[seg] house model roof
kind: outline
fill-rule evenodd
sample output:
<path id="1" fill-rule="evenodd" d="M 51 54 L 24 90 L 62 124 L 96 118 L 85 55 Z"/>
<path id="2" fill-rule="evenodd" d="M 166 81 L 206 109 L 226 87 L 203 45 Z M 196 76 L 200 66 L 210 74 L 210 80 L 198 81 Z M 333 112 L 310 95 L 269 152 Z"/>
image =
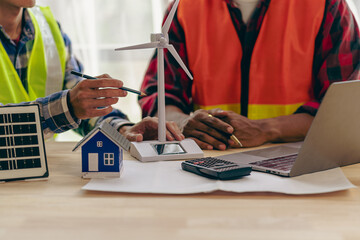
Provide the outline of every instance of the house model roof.
<path id="1" fill-rule="evenodd" d="M 100 125 L 96 127 L 91 131 L 80 141 L 78 143 L 73 150 L 74 151 L 76 150 L 84 144 L 90 139 L 98 132 L 100 131 L 116 144 L 120 147 L 127 151 L 129 151 L 130 145 L 130 141 L 128 140 L 106 121 L 103 121 Z"/>

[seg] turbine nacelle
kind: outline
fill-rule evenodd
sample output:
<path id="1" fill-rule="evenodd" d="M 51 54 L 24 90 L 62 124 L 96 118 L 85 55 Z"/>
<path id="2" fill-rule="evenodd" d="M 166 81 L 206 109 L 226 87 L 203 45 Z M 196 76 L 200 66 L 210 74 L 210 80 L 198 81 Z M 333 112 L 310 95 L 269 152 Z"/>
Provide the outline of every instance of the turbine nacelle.
<path id="1" fill-rule="evenodd" d="M 166 46 L 168 43 L 168 36 L 166 36 L 162 33 L 155 33 L 151 34 L 151 35 L 150 39 L 152 43 L 156 43 L 155 42 L 160 44 L 160 47 L 166 47 Z"/>

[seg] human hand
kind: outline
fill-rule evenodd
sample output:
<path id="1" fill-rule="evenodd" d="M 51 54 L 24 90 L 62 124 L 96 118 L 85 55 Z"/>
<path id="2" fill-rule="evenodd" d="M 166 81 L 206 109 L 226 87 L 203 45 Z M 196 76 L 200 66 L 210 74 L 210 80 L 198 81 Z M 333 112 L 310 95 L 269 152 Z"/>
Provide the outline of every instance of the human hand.
<path id="1" fill-rule="evenodd" d="M 108 114 L 114 109 L 110 106 L 118 102 L 118 97 L 125 97 L 128 93 L 119 88 L 123 86 L 123 82 L 119 80 L 113 79 L 107 74 L 104 74 L 96 77 L 98 79 L 85 79 L 81 81 L 73 88 L 69 92 L 70 104 L 76 117 L 79 119 L 87 119 L 95 117 L 103 116 Z"/>
<path id="2" fill-rule="evenodd" d="M 263 127 L 263 120 L 251 120 L 234 112 L 230 111 L 224 111 L 220 109 L 214 109 L 209 111 L 209 113 L 227 123 L 231 125 L 235 130 L 233 134 L 235 135 L 244 147 L 252 147 L 262 145 L 268 141 L 266 134 Z M 241 147 L 235 141 L 230 140 L 230 147 Z"/>
<path id="3" fill-rule="evenodd" d="M 229 144 L 229 136 L 233 133 L 234 129 L 231 125 L 225 122 L 218 118 L 209 115 L 208 111 L 200 109 L 196 111 L 190 116 L 184 119 L 181 127 L 183 128 L 183 134 L 187 137 L 194 139 L 200 148 L 210 150 L 215 148 L 221 150 L 225 150 Z"/>
<path id="4" fill-rule="evenodd" d="M 119 129 L 120 133 L 124 135 L 129 141 L 134 141 L 139 142 L 145 140 L 153 140 L 158 138 L 158 118 L 154 117 L 146 117 L 141 121 L 133 126 L 124 126 Z M 170 141 L 176 140 L 180 141 L 185 139 L 184 135 L 181 132 L 176 123 L 171 121 L 166 121 L 166 139 Z"/>

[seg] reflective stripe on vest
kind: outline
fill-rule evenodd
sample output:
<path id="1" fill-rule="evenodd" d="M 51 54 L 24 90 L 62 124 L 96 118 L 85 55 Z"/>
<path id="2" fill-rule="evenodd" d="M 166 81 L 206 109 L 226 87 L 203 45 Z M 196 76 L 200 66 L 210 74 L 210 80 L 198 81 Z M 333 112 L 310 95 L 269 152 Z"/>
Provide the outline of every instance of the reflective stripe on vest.
<path id="1" fill-rule="evenodd" d="M 301 105 L 313 98 L 312 93 L 312 70 L 315 40 L 323 18 L 325 4 L 325 0 L 272 0 L 263 21 L 252 55 L 250 68 L 248 117 L 252 119 L 259 119 L 291 114 Z M 225 110 L 232 110 L 240 114 L 241 74 L 242 46 L 232 22 L 226 2 L 221 0 L 182 0 L 179 5 L 177 16 L 181 25 L 184 29 L 189 66 L 194 76 L 192 95 L 195 107 L 209 109 L 220 107 Z"/>
<path id="2" fill-rule="evenodd" d="M 43 13 L 38 6 L 30 9 L 37 21 L 42 36 L 45 52 L 45 56 L 47 67 L 47 72 L 46 89 L 45 96 L 58 91 L 62 90 L 64 76 L 63 75 L 63 67 L 60 62 L 60 58 L 58 50 L 51 30 L 49 24 L 46 19 L 44 15 L 45 14 L 51 14 L 48 18 L 52 17 L 53 18 L 51 12 L 43 10 L 45 12 Z M 56 21 L 55 21 L 57 29 L 58 27 Z M 53 23 L 55 22 L 49 21 Z"/>
<path id="3" fill-rule="evenodd" d="M 28 64 L 27 76 L 28 88 L 27 93 L 17 73 L 2 44 L 0 44 L 0 81 L 1 85 L 0 92 L 0 102 L 5 104 L 10 103 L 16 103 L 35 100 L 36 98 L 43 97 L 51 93 L 57 92 L 62 90 L 65 69 L 66 57 L 66 50 L 64 41 L 61 33 L 56 21 L 52 15 L 49 8 L 35 7 L 29 13 L 33 23 L 35 31 L 35 37 L 32 52 Z"/>

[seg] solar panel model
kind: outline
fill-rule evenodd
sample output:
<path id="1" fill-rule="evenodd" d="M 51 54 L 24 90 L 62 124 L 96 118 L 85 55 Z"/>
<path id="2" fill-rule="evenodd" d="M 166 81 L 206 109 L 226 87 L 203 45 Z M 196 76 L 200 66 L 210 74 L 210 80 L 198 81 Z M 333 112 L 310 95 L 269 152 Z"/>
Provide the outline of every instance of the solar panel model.
<path id="1" fill-rule="evenodd" d="M 40 178 L 48 177 L 48 170 L 43 136 L 38 105 L 25 105 L 23 106 L 0 106 L 0 181 L 7 181 Z"/>

